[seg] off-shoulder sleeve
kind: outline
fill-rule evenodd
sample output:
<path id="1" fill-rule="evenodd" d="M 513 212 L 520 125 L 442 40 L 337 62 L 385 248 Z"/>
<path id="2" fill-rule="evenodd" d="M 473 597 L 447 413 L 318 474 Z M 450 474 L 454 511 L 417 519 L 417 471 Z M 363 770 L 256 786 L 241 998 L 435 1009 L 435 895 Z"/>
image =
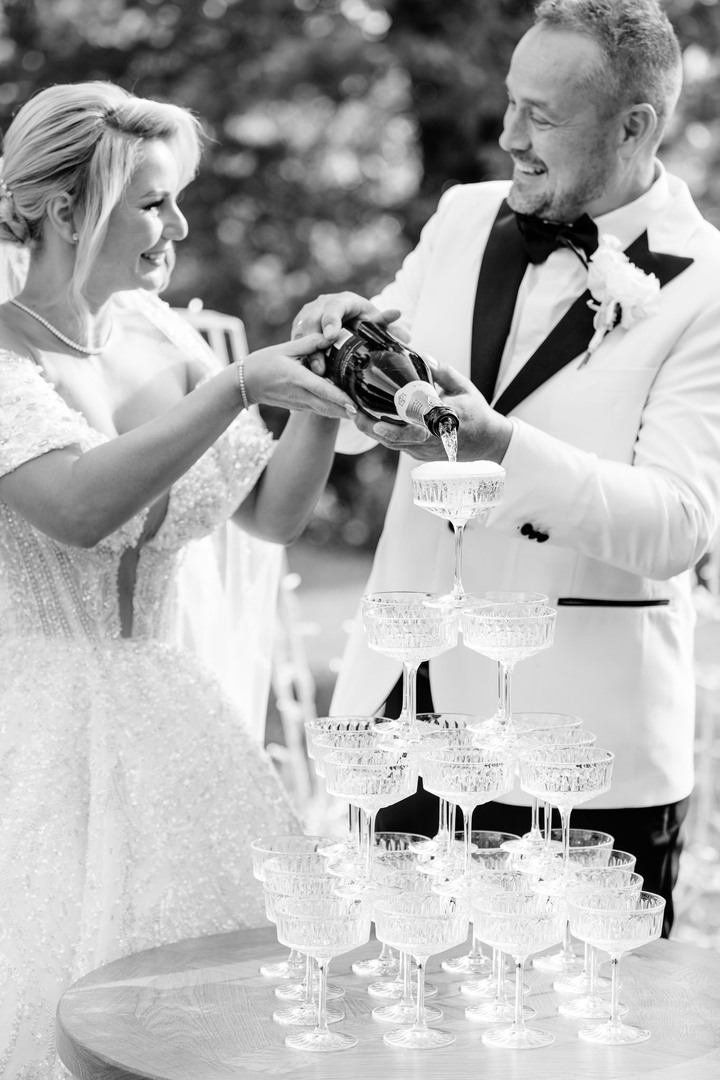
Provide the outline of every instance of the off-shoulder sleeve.
<path id="1" fill-rule="evenodd" d="M 27 356 L 0 349 L 0 476 L 6 475 L 25 463 L 51 450 L 78 444 L 87 432 L 87 427 L 81 416 L 67 405 L 43 376 L 37 365 Z"/>

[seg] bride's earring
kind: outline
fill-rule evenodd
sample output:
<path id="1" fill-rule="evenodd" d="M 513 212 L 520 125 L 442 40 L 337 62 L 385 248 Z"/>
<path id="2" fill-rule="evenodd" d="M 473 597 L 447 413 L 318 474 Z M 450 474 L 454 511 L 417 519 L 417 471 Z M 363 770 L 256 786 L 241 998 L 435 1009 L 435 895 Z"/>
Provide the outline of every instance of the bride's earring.
<path id="1" fill-rule="evenodd" d="M 73 243 L 77 243 L 79 239 L 79 235 L 77 232 L 73 232 L 71 236 L 71 239 Z"/>

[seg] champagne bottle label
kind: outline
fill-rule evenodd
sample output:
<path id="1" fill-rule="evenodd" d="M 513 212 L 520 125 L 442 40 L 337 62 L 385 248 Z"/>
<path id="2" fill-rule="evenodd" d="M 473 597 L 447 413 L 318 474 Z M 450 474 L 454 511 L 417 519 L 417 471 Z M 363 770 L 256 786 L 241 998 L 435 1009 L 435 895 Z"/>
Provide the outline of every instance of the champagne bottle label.
<path id="1" fill-rule="evenodd" d="M 424 426 L 424 416 L 431 409 L 443 405 L 431 383 L 419 380 L 415 380 L 406 384 L 394 393 L 394 402 L 398 416 L 406 422 Z"/>
<path id="2" fill-rule="evenodd" d="M 353 334 L 345 328 L 341 328 L 331 347 L 338 349 L 342 347 L 349 340 L 353 337 Z"/>

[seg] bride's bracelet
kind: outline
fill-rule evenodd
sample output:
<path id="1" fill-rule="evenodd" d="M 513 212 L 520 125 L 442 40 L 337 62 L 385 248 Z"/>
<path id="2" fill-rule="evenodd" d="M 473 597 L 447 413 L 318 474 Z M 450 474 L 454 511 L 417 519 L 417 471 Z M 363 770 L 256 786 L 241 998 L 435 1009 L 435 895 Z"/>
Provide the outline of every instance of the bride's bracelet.
<path id="1" fill-rule="evenodd" d="M 240 357 L 236 362 L 237 378 L 237 382 L 243 405 L 243 409 L 248 410 L 250 407 L 250 403 L 247 394 L 244 369 L 245 357 Z"/>

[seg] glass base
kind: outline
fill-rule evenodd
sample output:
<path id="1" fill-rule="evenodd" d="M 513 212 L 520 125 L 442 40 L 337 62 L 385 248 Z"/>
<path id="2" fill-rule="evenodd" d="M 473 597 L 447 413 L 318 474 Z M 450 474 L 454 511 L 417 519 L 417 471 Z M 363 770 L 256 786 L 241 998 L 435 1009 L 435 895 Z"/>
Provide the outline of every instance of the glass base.
<path id="1" fill-rule="evenodd" d="M 430 608 L 439 609 L 448 609 L 460 611 L 465 607 L 475 602 L 475 597 L 462 591 L 454 591 L 433 599 L 424 601 L 423 605 Z"/>
<path id="2" fill-rule="evenodd" d="M 259 974 L 265 978 L 283 980 L 292 979 L 296 979 L 304 974 L 305 962 L 304 957 L 299 964 L 295 964 L 291 963 L 286 960 L 272 963 L 262 964 L 259 969 Z"/>
<path id="3" fill-rule="evenodd" d="M 497 979 L 490 974 L 484 978 L 472 980 L 461 983 L 459 988 L 462 994 L 471 998 L 482 998 L 486 999 L 494 997 L 496 993 Z"/>
<path id="4" fill-rule="evenodd" d="M 474 957 L 467 953 L 466 955 L 442 961 L 441 966 L 442 970 L 449 974 L 455 975 L 473 974 L 479 976 L 490 972 L 492 968 L 492 964 L 490 959 L 484 956 Z"/>
<path id="5" fill-rule="evenodd" d="M 452 1045 L 456 1040 L 456 1036 L 450 1032 L 433 1028 L 425 1028 L 405 1027 L 384 1034 L 383 1040 L 390 1045 L 410 1049 L 432 1049 Z"/>
<path id="6" fill-rule="evenodd" d="M 578 1032 L 578 1037 L 584 1041 L 602 1045 L 626 1045 L 645 1041 L 651 1037 L 648 1030 L 620 1023 L 607 1022 L 607 1023 L 586 1028 L 581 1028 Z"/>
<path id="7" fill-rule="evenodd" d="M 464 1010 L 466 1018 L 476 1023 L 490 1024 L 507 1022 L 512 1024 L 515 1014 L 514 1005 L 509 1002 L 498 1002 L 494 1001 L 468 1007 Z M 535 1016 L 537 1011 L 528 1006 L 523 1006 L 523 1019 L 527 1020 Z"/>
<path id="8" fill-rule="evenodd" d="M 355 962 L 351 965 L 351 969 L 354 974 L 362 978 L 379 978 L 387 976 L 391 977 L 397 975 L 400 968 L 400 964 L 397 957 L 394 955 L 385 959 L 376 958 L 368 960 Z"/>
<path id="9" fill-rule="evenodd" d="M 549 954 L 545 954 L 534 957 L 531 962 L 533 967 L 540 971 L 560 974 L 564 976 L 581 973 L 584 965 L 583 957 L 573 954 L 572 958 L 566 957 L 564 953 L 557 952 Z"/>
<path id="10" fill-rule="evenodd" d="M 558 1007 L 558 1013 L 565 1017 L 573 1019 L 609 1019 L 611 1011 L 610 1001 L 597 996 L 583 995 L 561 1003 Z M 618 1008 L 618 1015 L 625 1015 L 629 1008 L 621 1003 Z"/>
<path id="11" fill-rule="evenodd" d="M 553 981 L 552 988 L 557 992 L 565 994 L 576 994 L 589 995 L 592 988 L 591 980 L 589 974 L 582 971 L 579 975 L 566 977 L 561 977 Z M 611 986 L 611 980 L 604 977 L 596 976 L 595 991 L 609 990 Z"/>
<path id="12" fill-rule="evenodd" d="M 538 833 L 535 838 L 529 834 L 524 837 L 518 839 L 505 841 L 500 845 L 502 849 L 517 855 L 528 857 L 542 854 L 545 849 L 545 841 L 542 835 Z"/>
<path id="13" fill-rule="evenodd" d="M 507 1028 L 492 1029 L 482 1034 L 482 1042 L 489 1047 L 513 1049 L 531 1049 L 551 1045 L 555 1040 L 555 1036 L 550 1032 L 531 1027 Z"/>
<path id="14" fill-rule="evenodd" d="M 372 1012 L 373 1018 L 382 1021 L 392 1022 L 400 1024 L 412 1024 L 416 1021 L 417 1011 L 415 1004 L 398 1003 L 389 1005 L 376 1007 Z M 424 1018 L 425 1022 L 435 1021 L 441 1018 L 443 1014 L 442 1010 L 434 1006 L 424 1006 Z"/>
<path id="15" fill-rule="evenodd" d="M 371 997 L 388 1000 L 397 1000 L 402 998 L 403 994 L 403 986 L 401 981 L 397 979 L 376 982 L 369 984 L 367 988 L 367 992 Z M 438 989 L 436 985 L 431 983 L 425 983 L 425 997 L 433 997 L 437 995 Z"/>
<path id="16" fill-rule="evenodd" d="M 273 1021 L 281 1025 L 316 1026 L 318 1017 L 318 1007 L 316 1003 L 310 1002 L 273 1012 Z M 338 1010 L 327 1009 L 326 1019 L 328 1023 L 337 1023 L 345 1018 L 344 1013 Z"/>
<path id="17" fill-rule="evenodd" d="M 276 986 L 275 991 L 275 996 L 279 999 L 285 1001 L 300 1001 L 304 1000 L 306 992 L 305 982 L 297 982 L 292 984 Z M 333 983 L 328 983 L 326 996 L 328 1000 L 341 998 L 345 996 L 345 989 L 337 984 Z M 317 981 L 313 981 L 313 992 L 316 992 L 318 987 Z"/>
<path id="18" fill-rule="evenodd" d="M 358 1039 L 354 1036 L 345 1033 L 315 1030 L 302 1032 L 286 1037 L 285 1044 L 292 1049 L 313 1052 L 330 1052 L 348 1049 L 358 1044 Z"/>

